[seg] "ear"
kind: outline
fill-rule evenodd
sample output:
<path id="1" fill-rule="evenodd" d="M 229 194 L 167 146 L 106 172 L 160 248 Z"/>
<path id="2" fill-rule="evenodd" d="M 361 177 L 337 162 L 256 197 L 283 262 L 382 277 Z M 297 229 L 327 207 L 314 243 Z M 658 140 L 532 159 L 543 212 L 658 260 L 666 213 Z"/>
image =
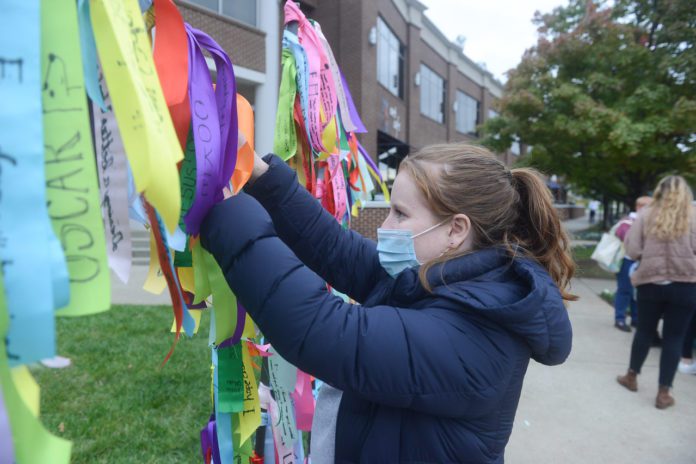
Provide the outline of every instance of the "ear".
<path id="1" fill-rule="evenodd" d="M 449 242 L 448 245 L 449 249 L 454 250 L 459 249 L 462 245 L 471 243 L 473 235 L 470 218 L 468 216 L 460 213 L 453 216 L 448 237 Z"/>

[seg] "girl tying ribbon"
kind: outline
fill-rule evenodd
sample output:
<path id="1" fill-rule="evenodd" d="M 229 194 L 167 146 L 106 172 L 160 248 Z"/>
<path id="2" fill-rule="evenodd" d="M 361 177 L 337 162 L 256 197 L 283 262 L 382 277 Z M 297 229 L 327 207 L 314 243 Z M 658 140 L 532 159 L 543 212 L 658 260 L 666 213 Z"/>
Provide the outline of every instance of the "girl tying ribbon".
<path id="1" fill-rule="evenodd" d="M 509 170 L 485 149 L 464 144 L 431 146 L 408 156 L 402 163 L 392 191 L 391 212 L 378 232 L 377 244 L 342 226 L 298 183 L 296 173 L 275 156 L 256 157 L 250 181 L 244 191 L 214 206 L 201 225 L 201 244 L 213 254 L 235 294 L 278 353 L 301 370 L 325 382 L 320 391 L 312 431 L 312 461 L 319 464 L 331 462 L 447 462 L 502 463 L 530 358 L 547 365 L 561 364 L 570 353 L 572 333 L 564 301 L 576 298 L 567 292 L 574 269 L 567 238 L 552 203 L 551 195 L 536 171 L 525 169 Z M 352 304 L 326 291 L 325 283 L 362 304 Z"/>

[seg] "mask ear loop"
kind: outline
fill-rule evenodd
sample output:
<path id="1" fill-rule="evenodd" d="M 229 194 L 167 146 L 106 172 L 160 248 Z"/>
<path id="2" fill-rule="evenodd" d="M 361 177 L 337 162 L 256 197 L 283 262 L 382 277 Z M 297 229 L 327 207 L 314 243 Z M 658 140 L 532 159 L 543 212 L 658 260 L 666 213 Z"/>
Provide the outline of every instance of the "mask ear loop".
<path id="1" fill-rule="evenodd" d="M 411 236 L 414 239 L 427 233 L 439 227 L 451 219 L 452 218 L 448 218 L 436 224 L 417 234 Z"/>

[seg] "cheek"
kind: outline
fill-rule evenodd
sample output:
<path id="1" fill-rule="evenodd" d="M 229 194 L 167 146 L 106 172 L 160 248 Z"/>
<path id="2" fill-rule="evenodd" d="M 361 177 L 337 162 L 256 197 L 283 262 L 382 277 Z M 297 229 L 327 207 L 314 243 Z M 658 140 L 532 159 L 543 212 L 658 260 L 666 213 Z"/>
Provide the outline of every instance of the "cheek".
<path id="1" fill-rule="evenodd" d="M 449 238 L 447 234 L 439 231 L 433 231 L 432 235 L 428 234 L 415 240 L 414 245 L 417 257 L 421 263 L 425 263 L 440 256 L 447 247 Z"/>

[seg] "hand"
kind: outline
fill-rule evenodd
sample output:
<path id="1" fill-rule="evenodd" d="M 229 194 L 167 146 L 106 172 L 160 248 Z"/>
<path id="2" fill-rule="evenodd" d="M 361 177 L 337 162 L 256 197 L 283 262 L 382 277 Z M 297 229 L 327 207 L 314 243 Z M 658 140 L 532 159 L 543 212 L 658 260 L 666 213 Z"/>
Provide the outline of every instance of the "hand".
<path id="1" fill-rule="evenodd" d="M 269 167 L 267 163 L 255 152 L 254 155 L 254 163 L 252 172 L 247 185 L 252 185 L 259 176 L 263 175 L 267 171 Z M 223 187 L 223 193 L 224 199 L 228 199 L 234 195 L 232 191 L 227 187 Z"/>
<path id="2" fill-rule="evenodd" d="M 255 152 L 254 157 L 254 164 L 251 176 L 248 183 L 252 184 L 262 175 L 267 171 L 269 167 L 267 163 Z"/>

